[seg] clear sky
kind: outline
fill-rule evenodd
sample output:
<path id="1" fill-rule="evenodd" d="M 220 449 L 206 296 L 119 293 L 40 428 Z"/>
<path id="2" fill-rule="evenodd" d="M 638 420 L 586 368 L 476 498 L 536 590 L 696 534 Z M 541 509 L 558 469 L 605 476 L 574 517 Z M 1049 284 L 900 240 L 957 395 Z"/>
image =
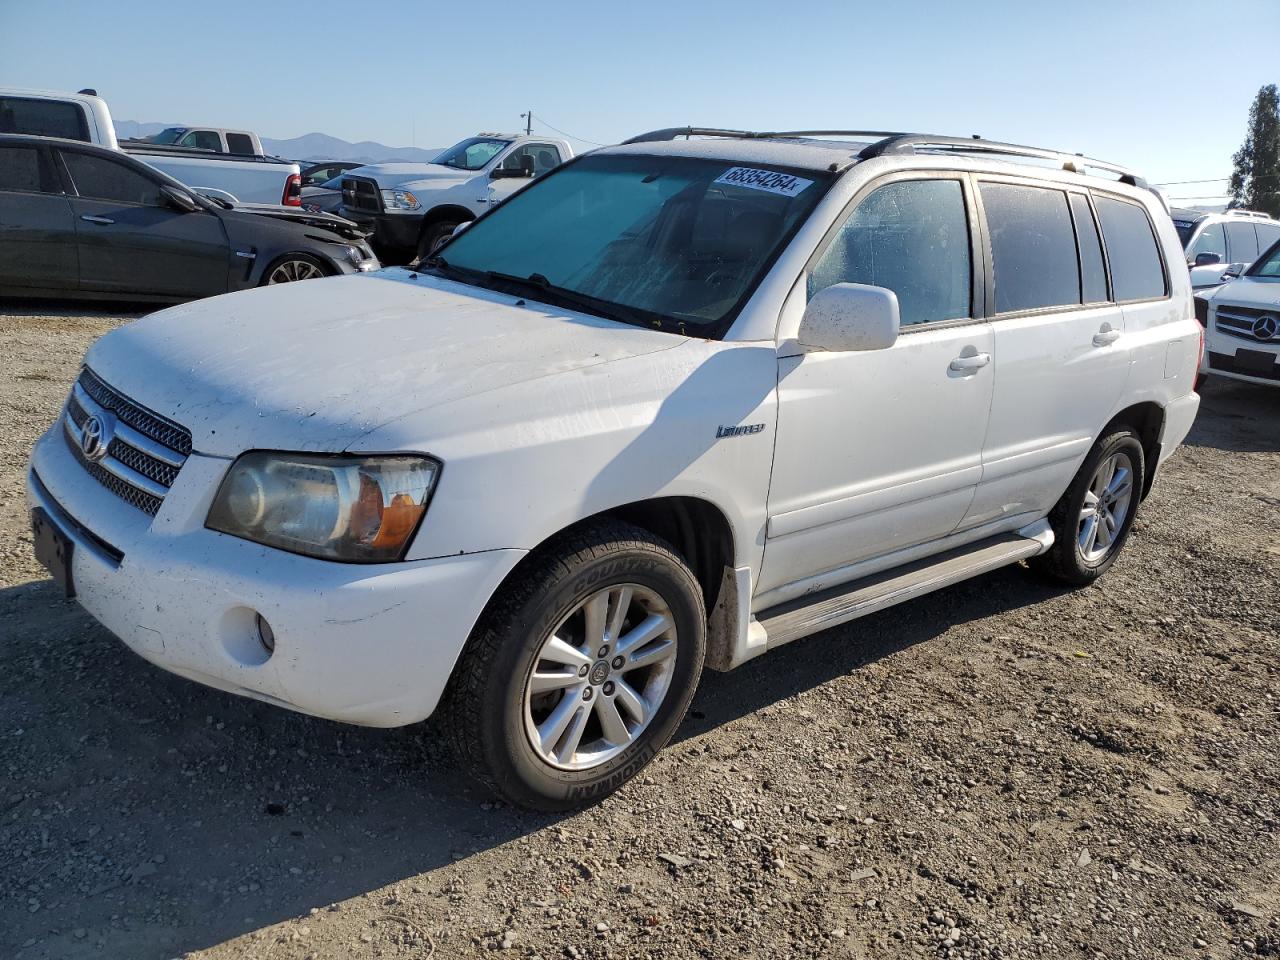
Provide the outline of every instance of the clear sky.
<path id="1" fill-rule="evenodd" d="M 659 0 L 622 4 L 604 0 L 338 1 L 326 0 L 0 0 L 0 85 L 63 89 L 96 88 L 119 119 L 247 127 L 277 139 L 318 131 L 351 140 L 370 139 L 394 146 L 443 146 L 481 130 L 510 130 L 521 126 L 520 114 L 532 107 L 536 129 L 558 128 L 591 141 L 612 142 L 643 130 L 686 123 L 760 129 L 836 126 L 984 136 L 1075 151 L 1133 166 L 1155 183 L 1225 176 L 1245 133 L 1248 108 L 1260 85 L 1280 81 L 1280 0 L 1075 0 L 1068 4 L 1033 0 L 735 0 Z M 1221 182 L 1172 187 L 1173 197 L 1223 193 Z"/>

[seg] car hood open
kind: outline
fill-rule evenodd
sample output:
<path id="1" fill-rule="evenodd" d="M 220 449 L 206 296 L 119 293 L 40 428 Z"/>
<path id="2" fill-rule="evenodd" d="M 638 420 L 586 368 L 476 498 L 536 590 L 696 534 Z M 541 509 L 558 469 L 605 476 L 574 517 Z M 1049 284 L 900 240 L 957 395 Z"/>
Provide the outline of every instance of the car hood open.
<path id="1" fill-rule="evenodd" d="M 113 331 L 91 347 L 85 362 L 104 380 L 139 403 L 191 430 L 196 452 L 231 457 L 250 449 L 342 452 L 367 432 L 414 413 L 519 383 L 675 347 L 687 342 L 682 336 L 642 329 L 397 268 L 365 275 L 329 278 L 235 293 L 164 310 Z"/>

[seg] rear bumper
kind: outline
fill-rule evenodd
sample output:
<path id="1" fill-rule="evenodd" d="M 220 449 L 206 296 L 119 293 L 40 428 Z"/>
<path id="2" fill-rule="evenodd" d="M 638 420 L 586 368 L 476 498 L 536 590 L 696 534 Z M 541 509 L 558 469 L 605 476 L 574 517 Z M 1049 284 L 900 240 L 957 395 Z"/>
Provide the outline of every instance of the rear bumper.
<path id="1" fill-rule="evenodd" d="M 213 487 L 230 462 L 192 454 L 154 520 L 124 503 L 90 477 L 68 451 L 57 426 L 37 443 L 27 478 L 27 508 L 41 507 L 74 543 L 71 566 L 77 599 L 87 612 L 140 656 L 167 670 L 203 684 L 320 717 L 362 725 L 388 727 L 418 722 L 433 712 L 464 644 L 486 602 L 525 551 L 500 550 L 421 561 L 371 565 L 339 564 L 290 554 L 203 529 L 207 488 Z M 276 644 L 270 654 L 260 639 L 256 618 L 259 614 L 270 624 Z"/>

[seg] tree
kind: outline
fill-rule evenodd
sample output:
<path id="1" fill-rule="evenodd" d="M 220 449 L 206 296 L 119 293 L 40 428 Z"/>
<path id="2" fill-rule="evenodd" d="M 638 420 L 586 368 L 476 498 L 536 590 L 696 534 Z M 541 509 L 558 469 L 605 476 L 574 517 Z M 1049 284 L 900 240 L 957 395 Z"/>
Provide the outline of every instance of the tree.
<path id="1" fill-rule="evenodd" d="M 1280 96 L 1274 83 L 1260 89 L 1251 106 L 1248 131 L 1244 144 L 1233 157 L 1234 169 L 1229 182 L 1230 207 L 1262 211 L 1280 218 Z"/>

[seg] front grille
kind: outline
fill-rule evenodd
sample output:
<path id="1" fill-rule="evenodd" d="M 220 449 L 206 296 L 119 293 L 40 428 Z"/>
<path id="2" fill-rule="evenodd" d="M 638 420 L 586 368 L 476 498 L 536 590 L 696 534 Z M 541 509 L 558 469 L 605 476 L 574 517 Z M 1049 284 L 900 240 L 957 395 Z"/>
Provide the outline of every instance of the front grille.
<path id="1" fill-rule="evenodd" d="M 355 177 L 345 177 L 342 181 L 342 197 L 343 206 L 349 210 L 377 213 L 382 213 L 381 194 L 377 183 L 370 179 Z"/>
<path id="2" fill-rule="evenodd" d="M 1280 332 L 1276 333 L 1270 337 L 1260 337 L 1255 332 L 1255 327 L 1261 318 L 1267 316 L 1276 318 L 1276 323 L 1269 325 L 1280 331 L 1280 306 L 1268 310 L 1239 306 L 1221 306 L 1216 309 L 1215 326 L 1219 332 L 1239 339 L 1270 344 L 1280 344 Z"/>
<path id="3" fill-rule="evenodd" d="M 156 514 L 192 448 L 191 433 L 184 428 L 142 407 L 109 386 L 86 367 L 73 387 L 64 416 L 64 436 L 71 452 L 92 477 L 126 502 L 152 516 Z M 107 444 L 104 457 L 93 459 L 86 452 L 85 432 L 90 419 L 96 419 Z"/>

